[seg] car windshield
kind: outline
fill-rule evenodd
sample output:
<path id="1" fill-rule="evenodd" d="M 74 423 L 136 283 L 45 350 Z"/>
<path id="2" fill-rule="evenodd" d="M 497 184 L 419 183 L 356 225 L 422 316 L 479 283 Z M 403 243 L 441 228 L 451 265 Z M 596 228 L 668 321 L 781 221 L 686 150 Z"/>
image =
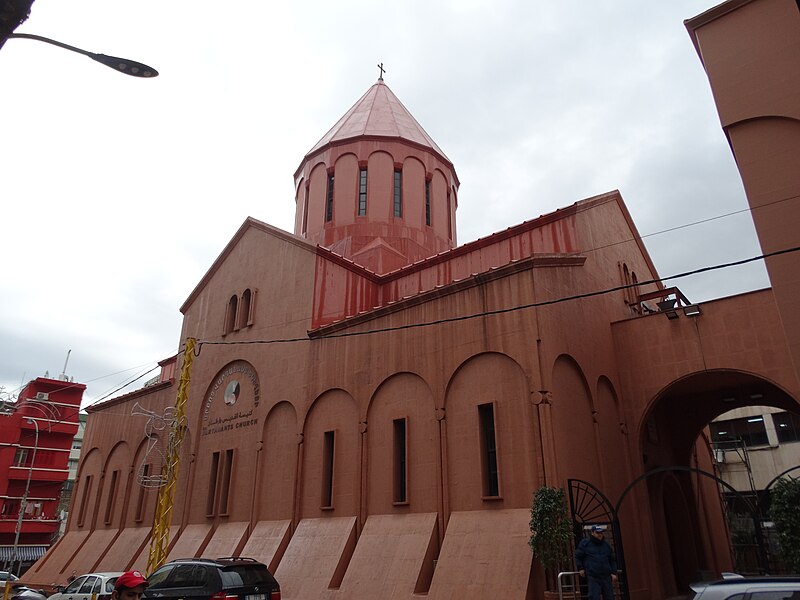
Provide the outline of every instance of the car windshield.
<path id="1" fill-rule="evenodd" d="M 220 571 L 224 587 L 229 588 L 273 583 L 274 580 L 267 568 L 262 565 L 237 565 L 226 567 Z"/>
<path id="2" fill-rule="evenodd" d="M 84 582 L 86 578 L 84 577 L 80 577 L 72 582 L 66 587 L 62 593 L 67 594 L 72 594 L 77 593 L 79 588 Z"/>
<path id="3" fill-rule="evenodd" d="M 117 579 L 117 577 L 111 577 L 106 581 L 105 588 L 105 592 L 108 593 L 112 593 L 114 589 L 114 585 Z"/>

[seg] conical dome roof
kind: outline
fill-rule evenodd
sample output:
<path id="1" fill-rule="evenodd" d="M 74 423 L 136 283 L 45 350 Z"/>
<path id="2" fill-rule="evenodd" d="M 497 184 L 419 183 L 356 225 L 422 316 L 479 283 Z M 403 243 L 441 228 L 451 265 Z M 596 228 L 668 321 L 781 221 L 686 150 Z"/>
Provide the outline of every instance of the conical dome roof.
<path id="1" fill-rule="evenodd" d="M 382 80 L 378 80 L 319 141 L 305 156 L 311 156 L 330 144 L 362 136 L 401 139 L 412 142 L 429 149 L 451 164 L 452 163 L 390 89 Z"/>

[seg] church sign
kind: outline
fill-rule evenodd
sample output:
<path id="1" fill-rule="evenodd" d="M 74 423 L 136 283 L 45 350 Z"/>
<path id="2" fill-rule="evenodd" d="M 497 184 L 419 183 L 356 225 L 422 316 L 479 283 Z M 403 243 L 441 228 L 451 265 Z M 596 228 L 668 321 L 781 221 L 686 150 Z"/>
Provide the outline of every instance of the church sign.
<path id="1" fill-rule="evenodd" d="M 229 364 L 219 372 L 207 392 L 203 407 L 201 436 L 236 431 L 257 425 L 258 417 L 254 415 L 260 400 L 260 387 L 257 373 L 251 364 L 245 361 L 239 360 Z"/>

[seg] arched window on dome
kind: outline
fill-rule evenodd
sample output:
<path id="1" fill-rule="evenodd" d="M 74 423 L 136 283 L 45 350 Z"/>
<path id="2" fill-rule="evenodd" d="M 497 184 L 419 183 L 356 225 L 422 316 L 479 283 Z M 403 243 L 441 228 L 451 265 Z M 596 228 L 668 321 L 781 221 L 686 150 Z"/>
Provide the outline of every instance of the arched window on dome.
<path id="1" fill-rule="evenodd" d="M 368 181 L 367 176 L 367 167 L 359 167 L 359 184 L 358 207 L 357 212 L 358 216 L 366 216 L 367 212 L 367 185 Z"/>
<path id="2" fill-rule="evenodd" d="M 326 205 L 325 212 L 325 221 L 328 222 L 332 221 L 333 213 L 334 187 L 334 175 L 332 172 L 328 174 L 327 188 Z"/>
<path id="3" fill-rule="evenodd" d="M 227 306 L 225 317 L 224 334 L 230 333 L 236 330 L 236 322 L 238 303 L 238 298 L 235 293 L 229 300 Z"/>
<path id="4" fill-rule="evenodd" d="M 394 173 L 393 192 L 393 211 L 394 217 L 402 218 L 402 169 L 395 167 Z"/>
<path id="5" fill-rule="evenodd" d="M 425 183 L 425 221 L 427 226 L 431 226 L 431 179 L 426 176 Z"/>

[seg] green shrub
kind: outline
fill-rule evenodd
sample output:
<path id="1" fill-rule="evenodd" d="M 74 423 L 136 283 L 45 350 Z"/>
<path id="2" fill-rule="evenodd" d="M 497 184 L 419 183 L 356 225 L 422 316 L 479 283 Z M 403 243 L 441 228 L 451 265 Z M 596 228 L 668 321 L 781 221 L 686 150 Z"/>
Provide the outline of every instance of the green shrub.
<path id="1" fill-rule="evenodd" d="M 545 569 L 548 585 L 551 589 L 557 573 L 567 567 L 570 563 L 572 548 L 572 524 L 567 511 L 563 489 L 544 486 L 538 489 L 534 494 L 532 503 L 530 525 L 531 535 L 529 544 L 534 554 Z"/>
<path id="2" fill-rule="evenodd" d="M 770 493 L 770 505 L 769 516 L 774 523 L 779 536 L 783 562 L 786 568 L 793 573 L 800 573 L 800 509 L 800 480 L 784 478 L 776 482 Z"/>

